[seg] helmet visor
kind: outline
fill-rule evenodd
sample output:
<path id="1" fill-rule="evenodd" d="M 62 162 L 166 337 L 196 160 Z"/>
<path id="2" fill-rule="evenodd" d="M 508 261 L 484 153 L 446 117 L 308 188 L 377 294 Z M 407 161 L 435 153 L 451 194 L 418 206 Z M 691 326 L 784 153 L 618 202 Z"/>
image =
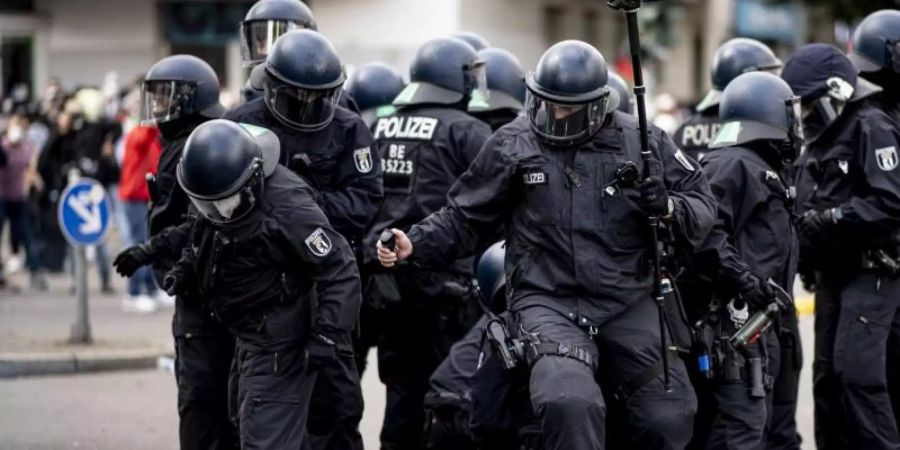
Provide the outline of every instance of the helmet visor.
<path id="1" fill-rule="evenodd" d="M 244 217 L 252 210 L 262 193 L 262 177 L 257 170 L 253 177 L 242 187 L 236 192 L 223 198 L 214 200 L 197 198 L 190 195 L 191 202 L 204 217 L 211 222 L 218 224 L 232 223 L 239 220 Z"/>
<path id="2" fill-rule="evenodd" d="M 472 89 L 468 91 L 472 99 L 476 99 L 476 101 L 487 102 L 490 95 L 488 88 L 485 61 L 478 60 L 465 66 L 464 67 L 467 82 Z"/>
<path id="3" fill-rule="evenodd" d="M 894 72 L 900 74 L 900 40 L 895 41 L 887 41 L 887 50 L 889 58 L 892 63 L 892 68 Z"/>
<path id="4" fill-rule="evenodd" d="M 179 118 L 193 112 L 191 103 L 197 88 L 195 83 L 182 81 L 168 80 L 149 80 L 142 83 L 141 102 L 141 121 L 143 125 L 148 125 L 162 123 Z"/>
<path id="5" fill-rule="evenodd" d="M 542 98 L 529 92 L 527 100 L 527 112 L 533 131 L 549 141 L 565 145 L 592 135 L 600 129 L 607 114 L 607 105 L 609 101 L 608 90 L 604 95 L 587 103 L 575 104 L 565 104 Z"/>
<path id="6" fill-rule="evenodd" d="M 271 112 L 280 120 L 288 125 L 303 131 L 314 131 L 324 128 L 332 121 L 341 91 L 340 87 L 324 90 L 318 90 L 306 89 L 280 82 L 272 76 L 268 76 L 264 84 L 265 88 L 265 100 Z"/>
<path id="7" fill-rule="evenodd" d="M 245 67 L 261 63 L 266 59 L 272 47 L 277 39 L 288 31 L 301 27 L 294 22 L 285 20 L 255 20 L 241 23 L 241 42 L 242 60 Z"/>

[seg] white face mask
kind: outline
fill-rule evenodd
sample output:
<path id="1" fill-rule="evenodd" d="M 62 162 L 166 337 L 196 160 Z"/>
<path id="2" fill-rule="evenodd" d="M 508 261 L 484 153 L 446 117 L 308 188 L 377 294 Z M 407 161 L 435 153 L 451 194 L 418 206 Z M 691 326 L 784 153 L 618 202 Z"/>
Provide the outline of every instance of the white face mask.
<path id="1" fill-rule="evenodd" d="M 240 197 L 240 191 L 226 198 L 214 201 L 213 204 L 214 206 L 221 216 L 227 219 L 230 219 L 239 205 L 241 200 Z"/>
<path id="2" fill-rule="evenodd" d="M 13 143 L 19 143 L 24 136 L 24 130 L 20 126 L 16 125 L 11 125 L 7 130 L 7 136 L 9 140 Z"/>

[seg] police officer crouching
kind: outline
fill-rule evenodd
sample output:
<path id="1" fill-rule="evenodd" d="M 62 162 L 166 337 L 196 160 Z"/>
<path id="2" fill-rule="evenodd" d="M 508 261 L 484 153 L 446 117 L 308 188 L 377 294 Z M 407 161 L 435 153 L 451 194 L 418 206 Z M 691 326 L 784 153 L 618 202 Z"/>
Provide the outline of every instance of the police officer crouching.
<path id="1" fill-rule="evenodd" d="M 166 276 L 166 290 L 180 294 L 195 293 L 207 300 L 216 317 L 237 337 L 238 396 L 237 413 L 242 449 L 302 448 L 306 439 L 306 417 L 318 369 L 338 359 L 336 342 L 354 326 L 359 305 L 359 279 L 353 253 L 347 241 L 329 225 L 329 221 L 314 201 L 317 193 L 304 181 L 277 163 L 280 145 L 276 136 L 268 130 L 218 119 L 196 128 L 187 142 L 178 171 L 178 181 L 200 213 L 178 230 L 188 241 L 177 264 Z"/>
<path id="2" fill-rule="evenodd" d="M 156 125 L 160 131 L 162 147 L 157 176 L 148 182 L 151 200 L 148 222 L 149 235 L 156 245 L 138 244 L 122 251 L 113 262 L 117 272 L 128 277 L 140 266 L 152 264 L 157 283 L 162 287 L 166 272 L 170 270 L 179 257 L 184 242 L 170 231 L 185 221 L 190 203 L 187 196 L 177 183 L 176 171 L 187 138 L 198 125 L 221 116 L 225 110 L 219 102 L 219 81 L 214 71 L 206 62 L 190 55 L 173 55 L 160 60 L 149 69 L 142 84 L 142 120 Z M 179 440 L 181 449 L 228 449 L 236 446 L 237 433 L 228 416 L 228 380 L 235 340 L 224 327 L 212 318 L 203 299 L 183 295 L 176 298 L 172 329 L 176 353 L 175 376 L 178 388 Z"/>
<path id="3" fill-rule="evenodd" d="M 624 165 L 642 165 L 637 119 L 615 111 L 619 97 L 609 92 L 606 63 L 596 49 L 581 41 L 563 41 L 548 49 L 526 81 L 529 93 L 526 114 L 496 132 L 449 193 L 447 206 L 404 232 L 395 229 L 396 253 L 378 244 L 378 257 L 385 267 L 410 258 L 416 263 L 454 259 L 474 252 L 478 236 L 504 225 L 507 249 L 505 267 L 509 305 L 523 331 L 545 343 L 529 358 L 531 403 L 541 425 L 546 448 L 572 450 L 605 448 L 607 400 L 623 403 L 629 417 L 626 434 L 633 448 L 680 449 L 688 443 L 696 402 L 683 364 L 672 360 L 669 376 L 671 391 L 664 390 L 663 358 L 669 357 L 660 345 L 659 312 L 651 296 L 653 278 L 646 264 L 648 247 L 647 215 L 659 215 L 675 232 L 681 245 L 692 249 L 703 241 L 713 224 L 716 206 L 704 176 L 694 161 L 682 154 L 660 130 L 651 126 L 649 140 L 655 157 L 650 163 L 650 176 L 634 185 L 615 176 Z M 594 376 L 605 379 L 610 388 L 602 392 Z"/>
<path id="4" fill-rule="evenodd" d="M 465 112 L 470 100 L 486 88 L 483 63 L 470 45 L 455 38 L 439 38 L 427 42 L 420 47 L 410 66 L 410 83 L 393 102 L 398 112 L 375 121 L 374 130 L 383 164 L 385 200 L 372 223 L 364 255 L 367 284 L 362 324 L 363 336 L 371 332 L 365 328 L 377 327 L 378 341 L 379 375 L 387 390 L 387 404 L 381 436 L 382 449 L 421 449 L 424 419 L 423 403 L 430 375 L 447 354 L 452 344 L 463 336 L 478 315 L 471 313 L 474 303 L 467 299 L 469 286 L 473 277 L 473 264 L 470 258 L 449 259 L 431 264 L 407 265 L 388 272 L 377 264 L 374 248 L 377 235 L 386 228 L 406 228 L 440 209 L 445 204 L 447 193 L 460 176 L 467 170 L 491 132 L 487 125 Z"/>
<path id="5" fill-rule="evenodd" d="M 317 192 L 320 206 L 332 225 L 356 250 L 368 225 L 378 209 L 382 196 L 381 164 L 378 153 L 372 148 L 373 138 L 360 116 L 338 105 L 346 75 L 333 45 L 323 35 L 311 30 L 292 30 L 277 38 L 262 67 L 264 94 L 262 98 L 246 103 L 229 112 L 224 118 L 267 128 L 280 139 L 280 163 L 304 178 Z M 362 449 L 362 440 L 357 428 L 363 412 L 363 401 L 350 333 L 335 337 L 340 355 L 320 370 L 310 412 L 309 429 L 314 449 Z"/>
<path id="6" fill-rule="evenodd" d="M 898 230 L 900 226 L 900 173 L 897 150 L 900 145 L 900 128 L 892 117 L 881 108 L 874 95 L 877 89 L 860 77 L 848 59 L 836 48 L 821 44 L 812 44 L 800 48 L 786 64 L 782 76 L 803 100 L 806 150 L 800 161 L 797 179 L 798 212 L 804 215 L 800 224 L 802 268 L 815 275 L 816 327 L 816 350 L 813 387 L 816 404 L 816 440 L 822 449 L 838 448 L 875 449 L 900 447 L 900 436 L 889 396 L 886 364 L 888 340 L 891 328 L 900 325 L 900 281 L 898 277 Z"/>
<path id="7" fill-rule="evenodd" d="M 713 60 L 711 74 L 712 88 L 696 108 L 696 112 L 674 132 L 673 139 L 680 148 L 693 157 L 699 159 L 708 149 L 709 144 L 717 135 L 720 125 L 718 117 L 718 108 L 723 91 L 731 80 L 743 73 L 754 71 L 767 71 L 774 72 L 781 68 L 782 64 L 769 47 L 759 41 L 748 38 L 734 38 L 724 43 L 717 51 Z"/>
<path id="8" fill-rule="evenodd" d="M 767 391 L 771 389 L 772 376 L 778 373 L 778 358 L 766 357 L 770 347 L 778 355 L 775 333 L 765 333 L 756 342 L 739 342 L 730 340 L 755 314 L 764 313 L 772 304 L 795 315 L 790 297 L 785 293 L 776 298 L 775 290 L 788 291 L 792 289 L 798 252 L 793 221 L 793 198 L 788 175 L 802 144 L 800 101 L 785 82 L 774 74 L 755 72 L 737 76 L 724 90 L 719 107 L 721 128 L 702 163 L 703 169 L 718 200 L 718 221 L 704 244 L 692 255 L 694 272 L 681 276 L 697 280 L 686 293 L 689 302 L 706 304 L 697 325 L 699 341 L 695 352 L 703 381 L 697 384 L 698 397 L 708 389 L 715 402 L 699 404 L 709 410 L 698 413 L 698 420 L 712 419 L 710 424 L 698 424 L 701 431 L 693 437 L 698 449 L 766 449 Z M 795 364 L 793 358 L 784 364 Z"/>

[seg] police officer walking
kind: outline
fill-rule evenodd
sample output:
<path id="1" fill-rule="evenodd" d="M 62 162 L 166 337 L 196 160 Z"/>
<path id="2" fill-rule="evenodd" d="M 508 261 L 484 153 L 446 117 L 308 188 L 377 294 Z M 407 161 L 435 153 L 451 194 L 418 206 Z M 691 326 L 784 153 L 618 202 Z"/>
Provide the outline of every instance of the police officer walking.
<path id="1" fill-rule="evenodd" d="M 696 108 L 696 112 L 673 133 L 673 139 L 678 146 L 692 157 L 699 159 L 708 149 L 709 144 L 717 135 L 720 125 L 718 114 L 718 107 L 724 90 L 729 82 L 741 74 L 752 71 L 769 71 L 774 72 L 781 68 L 782 64 L 769 47 L 759 41 L 748 38 L 734 38 L 724 43 L 717 51 L 713 59 L 711 76 L 712 88 Z"/>
<path id="2" fill-rule="evenodd" d="M 235 108 L 226 115 L 227 119 L 268 128 L 279 137 L 281 144 L 280 163 L 305 178 L 318 193 L 322 208 L 335 230 L 347 239 L 352 247 L 357 248 L 366 227 L 376 213 L 382 197 L 381 167 L 379 155 L 372 150 L 373 138 L 368 128 L 358 115 L 338 105 L 345 76 L 342 65 L 331 43 L 320 34 L 311 30 L 293 30 L 282 35 L 271 48 L 264 66 L 264 96 Z M 362 441 L 358 428 L 363 409 L 362 397 L 350 333 L 343 333 L 335 337 L 339 357 L 320 368 L 310 413 L 309 429 L 314 449 L 361 449 Z"/>
<path id="3" fill-rule="evenodd" d="M 167 229 L 184 223 L 190 202 L 176 180 L 176 171 L 187 137 L 201 123 L 221 116 L 225 110 L 219 102 L 219 81 L 213 69 L 201 59 L 186 55 L 175 55 L 163 59 L 150 68 L 142 84 L 142 120 L 156 124 L 160 131 L 163 146 L 156 179 L 150 183 L 151 205 L 149 216 L 149 235 L 158 243 L 155 247 L 142 244 L 124 250 L 113 262 L 119 273 L 127 277 L 141 266 L 152 263 L 155 276 L 159 285 L 163 285 L 165 273 L 170 270 L 180 254 L 182 242 L 171 237 Z M 181 449 L 231 449 L 237 446 L 237 432 L 228 417 L 228 375 L 235 342 L 228 331 L 211 317 L 205 302 L 195 296 L 177 296 L 172 327 L 176 349 L 176 380 L 178 387 L 179 436 Z M 167 256 L 161 252 L 163 246 L 169 250 Z"/>
<path id="4" fill-rule="evenodd" d="M 338 359 L 336 342 L 354 327 L 360 301 L 359 277 L 352 250 L 346 240 L 332 228 L 314 199 L 318 195 L 308 184 L 278 163 L 280 144 L 273 132 L 254 126 L 216 119 L 197 128 L 188 139 L 178 170 L 178 182 L 200 214 L 171 232 L 188 241 L 178 262 L 166 277 L 166 290 L 180 294 L 194 292 L 207 299 L 215 315 L 237 337 L 237 413 L 242 449 L 305 449 L 307 413 L 318 369 Z"/>
<path id="5" fill-rule="evenodd" d="M 520 114 L 524 107 L 525 95 L 524 71 L 519 60 L 511 53 L 501 48 L 489 48 L 478 51 L 478 56 L 485 64 L 485 70 L 488 96 L 484 98 L 477 95 L 472 98 L 468 107 L 469 113 L 490 125 L 491 129 L 495 131 L 502 126 L 507 124 Z"/>
<path id="6" fill-rule="evenodd" d="M 471 259 L 450 259 L 432 264 L 406 265 L 388 273 L 375 264 L 374 241 L 380 231 L 386 228 L 406 228 L 438 210 L 445 204 L 447 192 L 460 175 L 465 172 L 490 134 L 489 126 L 465 113 L 470 100 L 485 93 L 484 64 L 470 45 L 455 38 L 440 38 L 425 43 L 418 51 L 410 66 L 410 83 L 392 103 L 398 110 L 394 115 L 377 119 L 374 129 L 384 167 L 385 201 L 371 225 L 365 256 L 367 284 L 365 303 L 379 316 L 376 323 L 361 323 L 362 328 L 377 326 L 380 337 L 378 343 L 379 375 L 387 390 L 387 403 L 381 437 L 382 449 L 422 449 L 424 420 L 423 403 L 430 375 L 447 354 L 451 345 L 465 333 L 470 325 L 463 286 L 469 286 L 473 276 Z"/>
<path id="7" fill-rule="evenodd" d="M 656 158 L 650 161 L 650 176 L 631 187 L 616 176 L 622 166 L 644 164 L 640 156 L 640 138 L 636 118 L 614 111 L 619 99 L 609 91 L 605 61 L 597 50 L 581 41 L 563 41 L 548 49 L 526 81 L 528 90 L 527 113 L 495 133 L 450 192 L 448 205 L 405 232 L 395 229 L 396 253 L 378 243 L 379 260 L 387 267 L 410 258 L 415 264 L 449 260 L 472 254 L 479 236 L 505 224 L 507 289 L 510 306 L 522 330 L 546 343 L 530 359 L 530 400 L 542 426 L 546 449 L 604 449 L 606 401 L 616 399 L 626 407 L 632 448 L 681 449 L 688 443 L 696 401 L 683 365 L 674 359 L 669 374 L 664 373 L 666 351 L 660 348 L 659 310 L 651 297 L 653 279 L 648 266 L 647 215 L 657 215 L 674 230 L 680 244 L 691 249 L 703 241 L 713 224 L 716 205 L 702 171 L 656 127 L 651 127 L 649 139 Z M 602 393 L 595 375 L 611 387 Z M 670 381 L 671 391 L 665 391 L 664 378 Z"/>
<path id="8" fill-rule="evenodd" d="M 814 271 L 816 282 L 816 334 L 814 372 L 814 394 L 816 402 L 816 439 L 819 449 L 900 449 L 900 438 L 887 389 L 885 360 L 890 329 L 900 326 L 900 282 L 897 278 L 898 243 L 896 237 L 900 221 L 900 174 L 897 151 L 900 135 L 896 121 L 869 99 L 875 89 L 858 75 L 849 60 L 835 48 L 821 44 L 812 44 L 799 49 L 786 64 L 782 76 L 803 101 L 806 150 L 800 161 L 797 182 L 799 211 L 803 216 L 800 226 L 803 265 Z"/>
<path id="9" fill-rule="evenodd" d="M 715 227 L 699 250 L 691 256 L 696 273 L 686 275 L 698 280 L 693 286 L 688 302 L 706 302 L 699 332 L 702 350 L 697 355 L 712 359 L 710 366 L 704 368 L 702 375 L 712 379 L 710 384 L 700 383 L 697 390 L 712 389 L 714 400 L 712 404 L 700 403 L 715 409 L 708 436 L 694 436 L 695 440 L 704 439 L 706 449 L 753 449 L 768 448 L 765 444 L 767 376 L 778 373 L 778 367 L 766 367 L 766 340 L 776 338 L 771 332 L 755 343 L 731 343 L 730 338 L 749 321 L 750 316 L 765 311 L 776 299 L 768 280 L 775 283 L 781 291 L 790 291 L 793 286 L 798 249 L 793 222 L 793 202 L 788 175 L 802 144 L 800 101 L 785 82 L 774 74 L 755 72 L 737 76 L 724 90 L 719 107 L 719 116 L 723 126 L 709 148 L 719 150 L 708 153 L 702 161 L 703 169 L 718 200 L 718 217 Z M 795 315 L 789 297 L 782 306 Z"/>
<path id="10" fill-rule="evenodd" d="M 385 64 L 377 62 L 361 65 L 351 74 L 346 83 L 345 90 L 352 97 L 360 111 L 360 115 L 367 126 L 372 127 L 376 119 L 389 115 L 396 111 L 392 104 L 394 98 L 407 86 L 399 72 Z"/>

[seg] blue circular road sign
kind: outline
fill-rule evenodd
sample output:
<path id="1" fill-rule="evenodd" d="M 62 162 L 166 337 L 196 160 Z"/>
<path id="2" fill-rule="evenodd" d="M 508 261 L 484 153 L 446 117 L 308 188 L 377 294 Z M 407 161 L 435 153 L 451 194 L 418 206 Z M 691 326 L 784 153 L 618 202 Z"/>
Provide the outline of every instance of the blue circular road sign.
<path id="1" fill-rule="evenodd" d="M 101 184 L 92 178 L 80 178 L 79 180 L 69 185 L 61 196 L 58 209 L 58 218 L 61 230 L 66 238 L 72 245 L 81 246 L 96 244 L 104 238 L 109 228 L 111 211 L 110 199 Z"/>

